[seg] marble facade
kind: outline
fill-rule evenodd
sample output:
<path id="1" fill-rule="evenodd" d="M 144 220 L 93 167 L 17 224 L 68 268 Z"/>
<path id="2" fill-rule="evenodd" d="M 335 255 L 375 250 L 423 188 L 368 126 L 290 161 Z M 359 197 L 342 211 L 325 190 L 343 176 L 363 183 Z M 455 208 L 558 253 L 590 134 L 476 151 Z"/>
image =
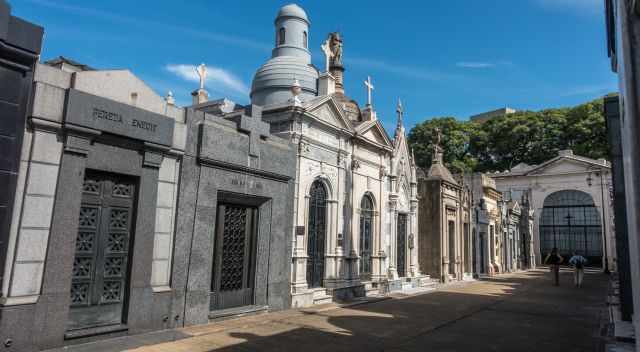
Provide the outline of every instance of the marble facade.
<path id="1" fill-rule="evenodd" d="M 279 11 L 276 21 L 276 45 L 271 59 L 257 71 L 252 88 L 252 101 L 263 104 L 263 120 L 271 124 L 271 132 L 292 142 L 297 147 L 295 195 L 292 200 L 294 211 L 291 281 L 292 305 L 296 307 L 399 289 L 418 286 L 420 275 L 416 250 L 417 210 L 415 165 L 406 141 L 400 108 L 395 136 L 392 140 L 382 126 L 371 102 L 362 108 L 344 93 L 342 61 L 333 56 L 327 60 L 327 71 L 299 74 L 301 65 L 309 64 L 310 54 L 306 43 L 297 39 L 308 36 L 309 21 L 304 10 L 295 5 L 287 5 Z M 317 78 L 317 92 L 304 87 L 315 86 L 304 81 Z M 339 40 L 339 34 L 334 33 L 329 37 L 333 44 Z M 271 77 L 277 71 L 283 75 Z M 283 80 L 285 72 L 290 79 Z M 323 47 L 328 50 L 331 43 Z"/>
<path id="2" fill-rule="evenodd" d="M 532 264 L 542 263 L 542 259 L 554 244 L 541 242 L 541 234 L 549 232 L 549 236 L 556 238 L 556 246 L 560 247 L 558 235 L 563 230 L 557 226 L 589 226 L 588 235 L 597 230 L 597 248 L 593 248 L 591 236 L 588 240 L 589 245 L 584 247 L 582 239 L 577 239 L 577 249 L 582 251 L 586 248 L 596 254 L 586 254 L 593 264 L 613 271 L 616 261 L 615 240 L 611 191 L 611 167 L 609 162 L 603 159 L 596 160 L 576 155 L 570 150 L 559 151 L 556 157 L 538 165 L 518 165 L 508 172 L 490 174 L 489 176 L 495 181 L 496 187 L 506 198 L 517 200 L 526 197 L 530 211 L 534 210 L 532 246 L 535 254 L 535 261 L 529 260 Z M 589 207 L 586 215 L 569 212 L 559 219 L 558 211 L 564 211 L 562 207 L 565 203 L 570 207 L 585 205 Z M 555 214 L 553 227 L 544 223 L 544 215 L 555 208 L 559 209 Z M 568 248 L 562 255 L 570 255 Z M 567 204 L 578 201 L 582 204 Z"/>

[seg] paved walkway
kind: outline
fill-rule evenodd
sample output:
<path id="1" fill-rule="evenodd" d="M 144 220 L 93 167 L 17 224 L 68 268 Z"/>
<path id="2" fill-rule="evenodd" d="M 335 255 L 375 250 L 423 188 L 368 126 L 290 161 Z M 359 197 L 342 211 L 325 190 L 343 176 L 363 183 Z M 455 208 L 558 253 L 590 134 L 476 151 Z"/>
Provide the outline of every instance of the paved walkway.
<path id="1" fill-rule="evenodd" d="M 489 280 L 451 286 L 426 294 L 411 296 L 396 295 L 391 299 L 373 303 L 341 308 L 331 305 L 302 310 L 292 310 L 230 320 L 212 324 L 181 329 L 171 332 L 177 337 L 187 337 L 176 341 L 154 344 L 154 338 L 140 336 L 137 343 L 146 345 L 131 349 L 137 352 L 166 351 L 297 351 L 305 352 L 320 351 L 511 351 L 521 352 L 534 351 L 593 351 L 598 335 L 599 317 L 604 307 L 608 277 L 600 273 L 588 273 L 585 277 L 585 285 L 581 290 L 573 287 L 571 272 L 563 271 L 561 279 L 561 287 L 552 287 L 548 271 L 536 270 L 524 273 L 506 275 Z M 98 351 L 131 348 L 136 341 L 130 338 L 122 340 L 76 347 L 68 350 Z"/>

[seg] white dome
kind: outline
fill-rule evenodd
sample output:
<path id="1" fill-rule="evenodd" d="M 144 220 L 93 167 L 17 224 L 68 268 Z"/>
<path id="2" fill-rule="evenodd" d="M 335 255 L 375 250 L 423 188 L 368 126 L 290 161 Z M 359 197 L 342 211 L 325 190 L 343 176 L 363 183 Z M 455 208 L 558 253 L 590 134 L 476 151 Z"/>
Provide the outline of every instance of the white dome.
<path id="1" fill-rule="evenodd" d="M 276 22 L 278 18 L 285 17 L 294 17 L 302 19 L 307 22 L 309 22 L 306 12 L 299 6 L 296 4 L 290 4 L 282 7 L 278 12 Z"/>
<path id="2" fill-rule="evenodd" d="M 269 60 L 259 68 L 254 77 L 251 90 L 251 97 L 252 103 L 259 105 L 267 105 L 284 102 L 291 97 L 290 89 L 297 78 L 301 86 L 302 90 L 301 98 L 317 95 L 317 81 L 319 74 L 316 68 L 310 64 L 306 63 L 299 58 L 290 56 L 279 56 Z"/>

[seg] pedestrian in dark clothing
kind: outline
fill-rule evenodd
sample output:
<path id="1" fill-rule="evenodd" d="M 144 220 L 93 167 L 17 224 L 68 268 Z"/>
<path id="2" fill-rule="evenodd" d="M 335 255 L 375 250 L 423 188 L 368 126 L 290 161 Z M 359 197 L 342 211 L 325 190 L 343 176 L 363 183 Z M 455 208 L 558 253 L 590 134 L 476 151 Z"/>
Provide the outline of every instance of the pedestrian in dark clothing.
<path id="1" fill-rule="evenodd" d="M 558 249 L 554 247 L 550 253 L 547 256 L 544 261 L 544 263 L 550 265 L 550 270 L 553 276 L 554 282 L 554 286 L 559 286 L 559 265 L 563 262 L 564 258 L 558 253 Z"/>
<path id="2" fill-rule="evenodd" d="M 584 268 L 588 262 L 587 259 L 580 255 L 578 251 L 574 251 L 573 255 L 569 260 L 569 264 L 574 267 L 574 282 L 576 287 L 581 287 L 583 281 L 584 275 Z"/>

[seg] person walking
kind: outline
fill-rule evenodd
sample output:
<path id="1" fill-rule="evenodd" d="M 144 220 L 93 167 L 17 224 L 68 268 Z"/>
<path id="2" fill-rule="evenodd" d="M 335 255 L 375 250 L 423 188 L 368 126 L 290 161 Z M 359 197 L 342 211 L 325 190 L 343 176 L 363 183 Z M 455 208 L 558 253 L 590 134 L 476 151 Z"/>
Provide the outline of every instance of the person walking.
<path id="1" fill-rule="evenodd" d="M 553 276 L 554 282 L 554 286 L 559 286 L 559 265 L 563 262 L 564 258 L 558 253 L 558 250 L 555 246 L 547 256 L 544 261 L 544 263 L 550 265 L 550 270 Z"/>
<path id="2" fill-rule="evenodd" d="M 587 259 L 580 255 L 578 251 L 574 251 L 573 255 L 570 259 L 568 263 L 574 267 L 574 282 L 576 287 L 581 287 L 583 282 L 584 274 L 584 268 L 587 263 Z"/>

